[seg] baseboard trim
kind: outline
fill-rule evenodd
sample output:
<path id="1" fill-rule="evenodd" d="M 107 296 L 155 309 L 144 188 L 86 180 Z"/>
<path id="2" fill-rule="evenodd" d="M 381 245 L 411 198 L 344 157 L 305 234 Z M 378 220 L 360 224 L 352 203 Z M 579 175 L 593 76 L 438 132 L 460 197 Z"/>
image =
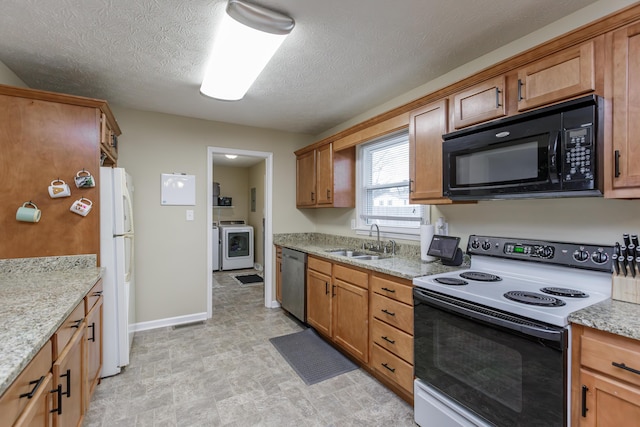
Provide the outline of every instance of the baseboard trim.
<path id="1" fill-rule="evenodd" d="M 189 323 L 207 320 L 207 312 L 197 313 L 169 318 L 154 320 L 153 321 L 141 322 L 132 325 L 135 332 L 143 331 L 161 328 L 168 327 Z"/>

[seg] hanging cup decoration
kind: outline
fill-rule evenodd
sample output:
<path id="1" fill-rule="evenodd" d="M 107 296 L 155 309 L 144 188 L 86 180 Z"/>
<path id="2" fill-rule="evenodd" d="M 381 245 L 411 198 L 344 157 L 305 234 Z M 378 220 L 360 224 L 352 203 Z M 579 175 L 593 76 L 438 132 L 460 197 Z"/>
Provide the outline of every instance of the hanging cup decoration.
<path id="1" fill-rule="evenodd" d="M 77 188 L 88 188 L 95 187 L 95 180 L 93 176 L 87 171 L 83 169 L 83 170 L 77 172 L 75 179 L 74 177 L 75 183 Z"/>

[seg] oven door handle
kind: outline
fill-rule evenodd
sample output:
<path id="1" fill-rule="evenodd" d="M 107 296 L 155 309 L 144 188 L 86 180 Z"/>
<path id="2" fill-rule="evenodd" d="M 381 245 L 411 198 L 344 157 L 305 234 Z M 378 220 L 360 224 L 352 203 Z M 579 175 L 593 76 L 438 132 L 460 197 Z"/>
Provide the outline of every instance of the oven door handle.
<path id="1" fill-rule="evenodd" d="M 528 319 L 524 319 L 465 301 L 458 300 L 444 295 L 433 293 L 427 290 L 414 288 L 414 296 L 417 300 L 445 311 L 461 315 L 494 325 L 521 332 L 527 335 L 532 336 L 554 342 L 562 343 L 564 338 L 564 329 L 559 327 L 555 329 Z"/>

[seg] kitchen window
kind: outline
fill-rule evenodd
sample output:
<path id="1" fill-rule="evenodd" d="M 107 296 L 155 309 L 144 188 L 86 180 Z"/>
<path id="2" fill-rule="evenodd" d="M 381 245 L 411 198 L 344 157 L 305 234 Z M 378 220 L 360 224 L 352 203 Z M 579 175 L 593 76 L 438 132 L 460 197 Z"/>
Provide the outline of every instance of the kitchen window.
<path id="1" fill-rule="evenodd" d="M 409 204 L 409 141 L 408 130 L 390 134 L 358 147 L 357 178 L 358 182 L 357 207 L 358 214 L 357 227 L 359 234 L 368 234 L 371 226 L 376 223 L 380 228 L 380 232 L 389 237 L 410 238 L 419 236 L 419 226 L 428 212 L 428 206 Z"/>

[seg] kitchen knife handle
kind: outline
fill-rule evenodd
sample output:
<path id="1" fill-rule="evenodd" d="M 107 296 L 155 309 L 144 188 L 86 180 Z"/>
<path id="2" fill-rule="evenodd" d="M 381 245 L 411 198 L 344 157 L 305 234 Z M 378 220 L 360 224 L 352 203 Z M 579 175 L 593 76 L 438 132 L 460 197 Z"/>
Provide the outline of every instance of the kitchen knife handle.
<path id="1" fill-rule="evenodd" d="M 623 234 L 623 240 L 625 247 L 629 247 L 631 243 L 629 234 L 625 234 L 627 233 Z"/>
<path id="2" fill-rule="evenodd" d="M 615 168 L 614 176 L 617 178 L 620 177 L 621 173 L 620 172 L 620 152 L 619 150 L 615 150 L 614 154 L 615 158 L 614 162 Z"/>
<path id="3" fill-rule="evenodd" d="M 631 245 L 632 244 L 637 248 L 640 244 L 638 237 L 638 235 L 634 234 L 633 233 L 630 237 L 631 241 Z"/>
<path id="4" fill-rule="evenodd" d="M 615 273 L 618 277 L 620 274 L 620 268 L 618 260 L 618 255 L 614 253 L 612 256 L 612 263 L 614 267 L 615 271 Z"/>

